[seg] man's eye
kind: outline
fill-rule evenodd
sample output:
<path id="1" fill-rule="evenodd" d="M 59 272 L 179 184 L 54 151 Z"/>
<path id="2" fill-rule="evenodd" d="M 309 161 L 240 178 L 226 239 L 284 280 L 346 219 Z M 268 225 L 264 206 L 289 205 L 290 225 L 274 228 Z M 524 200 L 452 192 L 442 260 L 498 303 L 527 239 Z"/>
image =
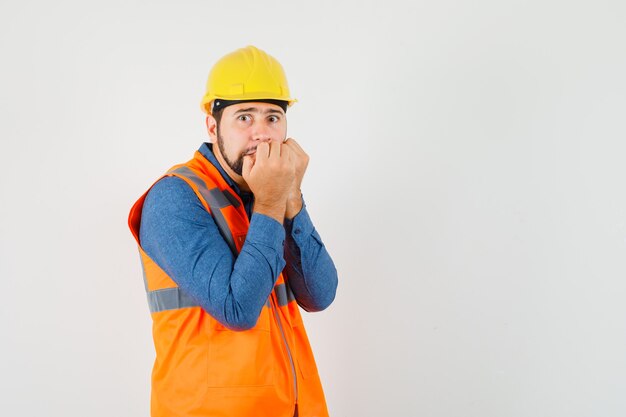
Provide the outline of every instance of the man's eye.
<path id="1" fill-rule="evenodd" d="M 273 123 L 278 122 L 279 118 L 276 116 L 271 116 L 267 119 L 269 119 L 269 121 Z"/>
<path id="2" fill-rule="evenodd" d="M 243 121 L 248 121 L 250 120 L 250 116 L 248 115 L 240 115 L 238 118 L 238 120 Z"/>

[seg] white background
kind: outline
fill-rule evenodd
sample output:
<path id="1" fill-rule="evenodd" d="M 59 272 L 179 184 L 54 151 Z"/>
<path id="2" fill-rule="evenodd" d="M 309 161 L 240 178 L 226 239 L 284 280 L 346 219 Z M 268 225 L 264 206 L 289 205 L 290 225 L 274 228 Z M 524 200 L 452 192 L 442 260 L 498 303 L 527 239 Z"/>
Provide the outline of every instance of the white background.
<path id="1" fill-rule="evenodd" d="M 125 223 L 130 206 L 166 168 L 188 159 L 207 137 L 199 104 L 210 67 L 224 54 L 252 43 L 281 60 L 298 103 L 289 110 L 289 131 L 312 157 L 303 188 L 311 216 L 335 260 L 340 280 L 337 298 L 328 311 L 304 315 L 332 416 L 547 416 L 626 416 L 626 198 L 624 190 L 626 144 L 626 6 L 622 0 L 566 1 L 318 1 L 314 2 L 242 1 L 4 1 L 0 2 L 0 193 L 0 408 L 5 416 L 148 416 L 152 352 L 151 327 L 136 246 Z"/>

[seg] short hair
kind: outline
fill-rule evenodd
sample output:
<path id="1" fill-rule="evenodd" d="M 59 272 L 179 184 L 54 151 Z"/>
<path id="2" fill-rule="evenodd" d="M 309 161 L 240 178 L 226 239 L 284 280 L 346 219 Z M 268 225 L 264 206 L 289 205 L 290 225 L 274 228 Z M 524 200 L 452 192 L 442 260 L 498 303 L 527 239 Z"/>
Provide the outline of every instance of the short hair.
<path id="1" fill-rule="evenodd" d="M 219 129 L 219 127 L 221 120 L 224 108 L 224 107 L 217 109 L 212 112 L 212 115 L 214 118 L 215 119 L 217 128 Z"/>

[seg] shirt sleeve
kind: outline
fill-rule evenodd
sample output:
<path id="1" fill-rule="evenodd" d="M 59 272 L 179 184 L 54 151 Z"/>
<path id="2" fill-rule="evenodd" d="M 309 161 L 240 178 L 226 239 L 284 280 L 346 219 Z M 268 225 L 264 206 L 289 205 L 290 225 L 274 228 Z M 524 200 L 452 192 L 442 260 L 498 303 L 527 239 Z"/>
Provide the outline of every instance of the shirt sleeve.
<path id="1" fill-rule="evenodd" d="M 319 234 L 314 227 L 303 202 L 302 210 L 291 220 L 286 219 L 284 225 L 286 233 L 285 253 L 286 265 L 285 270 L 289 284 L 299 305 L 307 311 L 312 312 L 324 310 L 332 303 L 335 297 L 338 283 L 337 272 L 334 263 L 325 247 Z"/>
<path id="2" fill-rule="evenodd" d="M 253 213 L 245 242 L 239 255 L 236 259 L 219 231 L 210 213 L 206 211 L 195 193 L 182 179 L 175 177 L 165 177 L 155 184 L 146 197 L 142 211 L 140 231 L 140 243 L 145 252 L 172 278 L 181 289 L 197 301 L 207 313 L 232 330 L 244 330 L 254 327 L 280 273 L 284 267 L 284 247 L 285 231 L 281 224 L 268 216 Z"/>

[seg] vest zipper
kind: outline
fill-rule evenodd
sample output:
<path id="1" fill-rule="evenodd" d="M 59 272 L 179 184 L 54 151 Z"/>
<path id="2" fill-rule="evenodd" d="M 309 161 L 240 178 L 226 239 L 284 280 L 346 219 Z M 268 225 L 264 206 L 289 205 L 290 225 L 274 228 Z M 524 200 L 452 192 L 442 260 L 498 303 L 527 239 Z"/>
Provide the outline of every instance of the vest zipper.
<path id="1" fill-rule="evenodd" d="M 275 296 L 276 295 L 272 294 L 271 299 L 274 306 L 273 311 L 274 309 L 274 314 L 278 323 L 279 329 L 284 343 L 287 351 L 292 371 L 293 378 L 294 384 L 294 390 L 296 410 L 297 410 L 298 393 L 297 384 L 297 377 L 294 363 L 292 355 L 284 333 L 284 332 L 280 318 L 278 314 L 278 306 L 275 300 Z"/>

